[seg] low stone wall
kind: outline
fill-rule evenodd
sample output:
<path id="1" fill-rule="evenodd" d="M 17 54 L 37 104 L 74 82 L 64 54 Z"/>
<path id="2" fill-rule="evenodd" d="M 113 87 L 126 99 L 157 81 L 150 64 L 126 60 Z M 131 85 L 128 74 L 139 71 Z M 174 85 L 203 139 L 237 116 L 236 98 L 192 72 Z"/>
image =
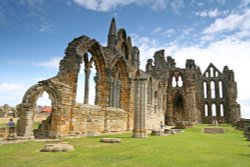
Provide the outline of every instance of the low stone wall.
<path id="1" fill-rule="evenodd" d="M 234 123 L 233 122 L 233 126 L 237 127 L 236 128 L 236 129 L 244 131 L 245 129 L 245 127 L 250 126 L 250 119 L 241 119 L 241 120 Z"/>
<path id="2" fill-rule="evenodd" d="M 8 132 L 8 131 L 7 127 L 1 127 L 0 130 L 0 138 L 4 139 L 7 138 Z"/>
<path id="3" fill-rule="evenodd" d="M 151 130 L 156 130 L 161 128 L 161 120 L 164 124 L 164 117 L 162 112 L 163 111 L 158 109 L 155 111 L 152 107 L 148 105 L 147 108 L 146 123 L 145 121 L 146 125 L 146 129 Z"/>
<path id="4" fill-rule="evenodd" d="M 82 105 L 77 107 L 76 107 L 73 112 L 72 118 L 72 127 L 71 132 L 76 134 L 80 134 L 93 135 L 108 132 L 115 132 L 126 131 L 127 129 L 127 114 L 124 110 L 115 108 L 108 108 L 110 107 L 104 108 L 99 106 L 89 105 Z"/>

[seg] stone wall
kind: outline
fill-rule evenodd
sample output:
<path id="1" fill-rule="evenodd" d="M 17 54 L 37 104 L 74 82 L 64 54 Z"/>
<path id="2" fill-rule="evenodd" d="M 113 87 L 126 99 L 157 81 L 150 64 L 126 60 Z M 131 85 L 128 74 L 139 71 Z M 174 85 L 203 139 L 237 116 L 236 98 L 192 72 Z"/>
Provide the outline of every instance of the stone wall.
<path id="1" fill-rule="evenodd" d="M 109 132 L 115 132 L 126 131 L 127 129 L 127 112 L 121 109 L 107 107 L 107 108 L 91 105 L 80 105 L 82 106 L 77 106 L 74 110 L 72 114 L 72 126 L 71 130 L 73 133 L 80 134 L 97 134 Z"/>

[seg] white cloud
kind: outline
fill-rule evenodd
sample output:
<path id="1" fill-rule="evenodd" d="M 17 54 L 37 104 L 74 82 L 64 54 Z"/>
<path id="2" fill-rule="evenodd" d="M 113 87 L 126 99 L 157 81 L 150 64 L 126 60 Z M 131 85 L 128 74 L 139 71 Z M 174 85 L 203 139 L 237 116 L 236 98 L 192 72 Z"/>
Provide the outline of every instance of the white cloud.
<path id="1" fill-rule="evenodd" d="M 0 83 L 0 105 L 8 104 L 12 106 L 14 106 L 20 103 L 21 103 L 21 101 L 25 91 L 30 87 L 24 84 L 14 83 Z"/>
<path id="2" fill-rule="evenodd" d="M 226 31 L 241 30 L 250 30 L 250 9 L 249 9 L 244 12 L 245 13 L 239 14 L 231 14 L 224 18 L 220 18 L 215 20 L 211 25 L 204 29 L 203 33 L 206 34 L 211 34 L 218 33 Z"/>
<path id="3" fill-rule="evenodd" d="M 204 36 L 203 36 L 200 38 L 202 42 L 208 41 L 212 41 L 214 38 L 214 36 L 210 35 L 206 35 Z"/>
<path id="4" fill-rule="evenodd" d="M 60 60 L 63 58 L 61 57 L 56 57 L 52 58 L 45 62 L 34 63 L 33 65 L 37 66 L 44 67 L 51 69 L 58 69 Z"/>
<path id="5" fill-rule="evenodd" d="M 171 2 L 170 5 L 173 10 L 174 13 L 178 13 L 179 15 L 179 11 L 183 6 L 184 8 L 184 4 L 183 0 L 175 0 Z"/>
<path id="6" fill-rule="evenodd" d="M 250 0 L 242 0 L 240 6 L 240 7 L 244 7 L 243 8 L 248 6 L 250 4 Z"/>
<path id="7" fill-rule="evenodd" d="M 206 10 L 198 12 L 195 12 L 195 15 L 202 17 L 206 17 L 215 18 L 220 16 L 224 16 L 228 14 L 229 12 L 229 10 L 223 10 L 221 11 L 216 8 L 212 10 Z"/>
<path id="8" fill-rule="evenodd" d="M 108 11 L 114 10 L 119 7 L 127 6 L 129 5 L 148 6 L 152 9 L 157 11 L 158 10 L 163 10 L 168 8 L 166 7 L 170 7 L 170 8 L 173 12 L 178 13 L 179 9 L 183 7 L 183 0 L 177 0 L 173 1 L 165 0 L 125 0 L 127 1 L 121 0 L 112 0 L 114 1 L 106 0 L 74 0 L 74 2 L 80 6 L 91 10 L 107 12 Z"/>
<path id="9" fill-rule="evenodd" d="M 154 34 L 157 33 L 161 32 L 162 28 L 160 27 L 156 27 L 153 31 Z"/>
<path id="10" fill-rule="evenodd" d="M 40 32 L 46 33 L 55 31 L 54 30 L 54 25 L 49 19 L 46 13 L 46 2 L 43 0 L 18 0 L 14 1 L 0 1 L 0 24 L 5 25 L 11 25 L 13 26 L 20 23 L 21 24 L 25 25 L 25 27 L 28 31 L 32 30 L 32 31 L 36 30 Z"/>
<path id="11" fill-rule="evenodd" d="M 175 30 L 171 29 L 169 29 L 165 31 L 160 34 L 163 35 L 169 36 L 174 33 L 175 33 Z"/>

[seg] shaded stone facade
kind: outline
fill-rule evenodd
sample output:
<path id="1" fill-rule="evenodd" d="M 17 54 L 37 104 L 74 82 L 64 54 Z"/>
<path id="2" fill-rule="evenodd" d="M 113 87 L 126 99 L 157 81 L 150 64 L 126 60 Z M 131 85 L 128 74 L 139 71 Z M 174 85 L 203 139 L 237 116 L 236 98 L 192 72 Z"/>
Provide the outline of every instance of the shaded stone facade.
<path id="1" fill-rule="evenodd" d="M 225 122 L 231 122 L 240 119 L 240 106 L 236 103 L 237 93 L 237 86 L 234 80 L 234 72 L 225 67 L 222 74 L 213 64 L 209 65 L 207 70 L 202 74 L 195 61 L 190 59 L 186 61 L 186 67 L 182 69 L 175 66 L 175 60 L 170 57 L 165 58 L 164 50 L 157 51 L 154 55 L 154 59 L 149 59 L 146 66 L 146 72 L 139 69 L 140 59 L 140 52 L 138 48 L 132 45 L 131 38 L 127 36 L 126 31 L 122 29 L 117 30 L 114 18 L 111 23 L 108 35 L 108 46 L 101 46 L 97 41 L 86 36 L 80 36 L 69 43 L 66 49 L 64 58 L 60 62 L 59 72 L 55 77 L 39 82 L 28 90 L 25 94 L 22 102 L 17 108 L 19 116 L 17 134 L 26 137 L 33 136 L 33 126 L 36 102 L 43 92 L 47 92 L 52 102 L 52 109 L 51 116 L 44 120 L 39 129 L 35 131 L 37 135 L 54 138 L 66 135 L 75 134 L 95 134 L 108 132 L 129 131 L 133 130 L 133 137 L 146 137 L 147 130 L 159 128 L 161 121 L 169 125 L 173 125 L 180 121 L 184 121 L 192 123 L 207 123 L 215 119 Z M 81 67 L 83 67 L 84 73 L 84 90 L 79 90 L 84 92 L 84 99 L 82 103 L 77 103 L 76 98 L 78 90 L 78 83 Z M 95 84 L 95 91 L 90 93 L 90 85 Z M 94 98 L 95 105 L 89 105 L 90 98 Z"/>

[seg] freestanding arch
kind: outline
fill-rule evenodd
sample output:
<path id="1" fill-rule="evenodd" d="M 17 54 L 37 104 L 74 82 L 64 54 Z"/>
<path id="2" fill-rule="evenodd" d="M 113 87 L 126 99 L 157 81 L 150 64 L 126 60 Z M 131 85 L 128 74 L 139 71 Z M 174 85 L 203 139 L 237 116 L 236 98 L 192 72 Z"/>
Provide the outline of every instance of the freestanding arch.
<path id="1" fill-rule="evenodd" d="M 60 92 L 54 87 L 53 83 L 48 80 L 46 81 L 42 81 L 28 89 L 23 98 L 22 102 L 17 108 L 17 109 L 19 113 L 19 119 L 17 125 L 17 134 L 20 136 L 29 137 L 34 136 L 33 129 L 34 117 L 35 115 L 36 103 L 38 99 L 42 94 L 45 90 L 47 92 L 52 102 L 52 106 L 51 125 L 48 130 L 48 137 L 55 138 L 59 132 L 58 127 L 58 122 L 59 118 L 57 118 L 58 114 L 59 102 L 61 99 Z"/>

